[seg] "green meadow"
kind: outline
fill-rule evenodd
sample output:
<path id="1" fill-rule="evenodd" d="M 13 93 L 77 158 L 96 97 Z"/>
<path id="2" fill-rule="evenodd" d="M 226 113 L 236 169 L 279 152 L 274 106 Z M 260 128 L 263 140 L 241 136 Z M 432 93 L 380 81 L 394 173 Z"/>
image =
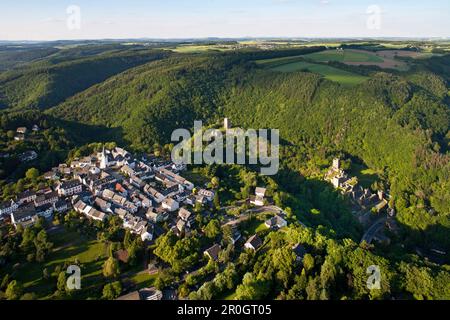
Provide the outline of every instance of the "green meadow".
<path id="1" fill-rule="evenodd" d="M 326 79 L 339 83 L 344 86 L 353 86 L 361 83 L 367 80 L 369 78 L 364 76 L 345 71 L 337 68 L 326 65 L 318 64 L 311 63 L 303 61 L 298 61 L 279 65 L 269 68 L 274 71 L 284 72 L 305 71 L 320 74 Z"/>
<path id="2" fill-rule="evenodd" d="M 343 62 L 378 62 L 380 63 L 384 61 L 383 59 L 370 52 L 366 52 L 350 50 L 339 51 L 335 50 L 328 50 L 326 51 L 318 52 L 306 55 L 304 57 L 315 61 L 322 62 L 332 61 Z"/>
<path id="3" fill-rule="evenodd" d="M 73 263 L 77 261 L 83 265 L 82 276 L 82 281 L 84 288 L 91 287 L 95 287 L 98 279 L 101 278 L 103 262 L 107 259 L 108 246 L 96 240 L 88 240 L 83 236 L 76 232 L 64 231 L 49 236 L 49 240 L 54 243 L 54 248 L 44 263 L 32 262 L 28 262 L 8 268 L 8 272 L 12 278 L 17 280 L 23 284 L 26 292 L 34 292 L 41 298 L 50 298 L 56 288 L 56 280 L 57 274 L 54 269 L 58 266 L 62 266 L 66 262 Z M 47 280 L 43 278 L 43 269 L 47 269 L 52 278 Z"/>
<path id="4" fill-rule="evenodd" d="M 210 45 L 181 45 L 174 48 L 176 49 L 171 49 L 172 51 L 180 53 L 199 53 L 209 51 L 227 51 L 231 49 L 231 46 L 230 48 L 226 48 L 226 46 Z"/>
<path id="5" fill-rule="evenodd" d="M 54 243 L 54 247 L 48 256 L 45 262 L 41 263 L 35 262 L 26 262 L 19 265 L 7 267 L 7 272 L 11 277 L 24 285 L 25 292 L 34 292 L 40 300 L 55 299 L 53 295 L 56 290 L 56 286 L 58 273 L 55 270 L 57 266 L 62 266 L 66 263 L 75 264 L 73 263 L 81 264 L 81 280 L 82 290 L 73 292 L 72 299 L 85 299 L 89 297 L 100 298 L 103 285 L 108 282 L 103 276 L 102 272 L 104 263 L 108 257 L 109 248 L 109 244 L 96 240 L 89 239 L 75 231 L 61 230 L 60 231 L 49 235 L 49 240 Z M 141 264 L 130 270 L 126 270 L 121 276 L 121 281 L 135 287 L 137 289 L 152 286 L 157 276 L 148 274 Z M 43 269 L 47 269 L 51 279 L 43 279 Z"/>
<path id="6" fill-rule="evenodd" d="M 365 188 L 370 188 L 371 185 L 375 182 L 380 180 L 380 176 L 381 172 L 375 170 L 359 164 L 352 164 L 352 165 L 349 171 L 349 175 L 357 177 L 358 179 L 359 184 Z"/>

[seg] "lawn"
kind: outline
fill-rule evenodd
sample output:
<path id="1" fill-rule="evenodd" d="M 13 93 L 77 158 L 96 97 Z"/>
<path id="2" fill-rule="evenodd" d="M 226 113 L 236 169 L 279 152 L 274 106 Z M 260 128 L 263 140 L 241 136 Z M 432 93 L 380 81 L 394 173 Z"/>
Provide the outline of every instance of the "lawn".
<path id="1" fill-rule="evenodd" d="M 305 54 L 305 58 L 311 59 L 315 61 L 322 62 L 334 61 L 341 62 L 381 62 L 385 61 L 380 57 L 376 56 L 374 53 L 361 51 L 349 50 L 340 51 L 334 50 L 328 50 L 326 51 L 318 52 L 306 55 Z"/>
<path id="2" fill-rule="evenodd" d="M 272 67 L 271 66 L 271 70 L 283 72 L 306 71 L 319 74 L 323 76 L 327 79 L 341 84 L 344 86 L 353 86 L 361 83 L 367 80 L 369 78 L 364 76 L 345 71 L 340 69 L 325 65 L 320 64 L 316 64 L 303 61 L 297 61 L 293 62 Z"/>
<path id="3" fill-rule="evenodd" d="M 267 230 L 268 230 L 267 226 L 265 224 L 265 220 L 266 222 L 269 218 L 273 217 L 274 214 L 270 212 L 261 212 L 263 213 L 258 213 L 258 215 L 246 221 L 241 224 L 241 230 L 245 236 L 251 236 L 258 233 L 258 234 Z"/>
<path id="4" fill-rule="evenodd" d="M 54 291 L 56 286 L 56 279 L 57 275 L 55 271 L 56 266 L 62 265 L 66 262 L 73 262 L 77 260 L 82 264 L 82 287 L 85 288 L 96 284 L 98 278 L 102 272 L 102 265 L 107 256 L 107 247 L 105 244 L 95 240 L 88 240 L 83 236 L 76 232 L 64 231 L 49 235 L 49 240 L 54 243 L 54 249 L 49 255 L 44 263 L 32 262 L 27 262 L 15 267 L 9 265 L 6 270 L 12 277 L 23 284 L 27 292 L 33 292 L 42 298 L 49 298 Z M 43 271 L 46 267 L 52 277 L 48 280 L 42 279 Z"/>
<path id="5" fill-rule="evenodd" d="M 147 271 L 143 271 L 135 274 L 129 278 L 134 284 L 138 290 L 139 289 L 140 289 L 153 286 L 156 279 L 158 275 L 154 274 L 150 275 Z"/>
<path id="6" fill-rule="evenodd" d="M 200 172 L 195 168 L 194 168 L 191 170 L 183 172 L 183 177 L 188 180 L 195 184 L 197 186 L 202 186 L 206 183 L 210 182 L 211 181 Z"/>
<path id="7" fill-rule="evenodd" d="M 369 188 L 374 182 L 379 180 L 379 172 L 376 171 L 372 169 L 368 168 L 363 165 L 356 164 L 352 164 L 349 174 L 351 176 L 356 176 L 358 179 L 359 184 L 365 188 Z"/>
<path id="8" fill-rule="evenodd" d="M 264 223 L 265 222 L 258 218 L 254 218 L 243 223 L 243 227 L 242 230 L 243 234 L 247 236 L 251 236 L 257 233 L 267 229 L 264 224 Z"/>

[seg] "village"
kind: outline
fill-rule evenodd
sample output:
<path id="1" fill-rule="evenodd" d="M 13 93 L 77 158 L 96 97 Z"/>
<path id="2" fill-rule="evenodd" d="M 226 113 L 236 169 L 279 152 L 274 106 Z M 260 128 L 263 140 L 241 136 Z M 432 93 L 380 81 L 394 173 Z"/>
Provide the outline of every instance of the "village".
<path id="1" fill-rule="evenodd" d="M 26 227 L 34 224 L 39 216 L 50 220 L 54 212 L 66 212 L 72 209 L 81 214 L 93 220 L 104 221 L 111 215 L 117 215 L 123 219 L 123 227 L 130 230 L 141 237 L 143 241 L 153 239 L 153 228 L 151 224 L 168 220 L 171 213 L 179 210 L 181 205 L 188 205 L 193 206 L 197 203 L 205 204 L 213 199 L 215 193 L 211 190 L 201 189 L 193 196 L 192 192 L 195 185 L 177 174 L 184 168 L 167 161 L 145 158 L 137 160 L 127 151 L 120 147 L 113 150 L 103 149 L 100 153 L 72 161 L 69 165 L 63 164 L 44 174 L 45 179 L 51 181 L 54 186 L 36 191 L 28 190 L 20 194 L 16 198 L 2 204 L 0 208 L 0 214 L 3 221 L 8 216 L 14 226 L 22 225 Z M 180 235 L 186 231 L 184 227 L 177 231 Z M 182 209 L 182 213 L 188 210 Z"/>
<path id="2" fill-rule="evenodd" d="M 204 186 L 197 187 L 181 175 L 187 166 L 175 164 L 169 160 L 147 155 L 135 156 L 123 148 L 117 147 L 109 150 L 104 147 L 101 151 L 88 156 L 74 159 L 69 164 L 61 164 L 43 175 L 49 186 L 38 190 L 27 190 L 0 205 L 0 215 L 1 223 L 11 223 L 16 228 L 28 228 L 41 219 L 51 222 L 56 214 L 63 214 L 74 211 L 92 221 L 104 222 L 112 216 L 120 217 L 123 229 L 128 230 L 147 244 L 153 243 L 165 231 L 160 227 L 163 223 L 179 238 L 187 237 L 197 228 L 195 206 L 210 208 L 215 197 L 215 191 Z M 269 206 L 265 188 L 257 186 L 252 197 L 246 200 L 252 208 L 240 218 L 228 217 L 222 225 L 231 227 L 232 232 L 229 240 L 235 245 L 242 237 L 238 225 L 250 216 L 252 212 L 271 212 L 275 215 L 264 223 L 265 227 L 270 230 L 278 230 L 288 225 L 282 209 Z M 149 300 L 162 298 L 161 293 L 154 288 L 145 288 L 121 298 L 126 299 L 142 299 Z M 241 249 L 256 251 L 263 245 L 263 240 L 255 233 L 245 239 Z M 218 261 L 222 247 L 216 242 L 212 247 L 204 249 L 204 255 L 207 259 Z M 299 251 L 303 255 L 302 248 L 292 248 Z M 153 292 L 149 295 L 144 292 Z"/>

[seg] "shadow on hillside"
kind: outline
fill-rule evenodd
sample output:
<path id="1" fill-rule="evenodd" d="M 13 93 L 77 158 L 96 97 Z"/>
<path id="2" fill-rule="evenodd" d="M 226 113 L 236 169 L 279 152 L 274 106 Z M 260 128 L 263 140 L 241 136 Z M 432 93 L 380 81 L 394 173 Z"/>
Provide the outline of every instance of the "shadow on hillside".
<path id="1" fill-rule="evenodd" d="M 98 142 L 109 142 L 113 141 L 120 145 L 124 146 L 128 145 L 129 142 L 122 137 L 124 136 L 123 129 L 119 127 L 112 128 L 100 125 L 95 125 L 79 123 L 79 122 L 63 120 L 58 118 L 51 118 L 56 124 L 64 128 L 70 137 L 77 145 L 81 145 L 89 143 Z"/>
<path id="2" fill-rule="evenodd" d="M 397 223 L 400 229 L 397 235 L 390 233 L 393 237 L 394 241 L 400 241 L 404 246 L 406 252 L 417 255 L 432 262 L 439 264 L 450 264 L 450 239 L 448 235 L 450 234 L 450 228 L 437 224 L 430 226 L 424 230 L 416 230 L 405 224 L 401 223 L 397 219 Z M 438 252 L 446 253 L 442 254 Z"/>
<path id="3" fill-rule="evenodd" d="M 318 178 L 311 179 L 307 179 L 297 172 L 287 168 L 282 168 L 276 176 L 276 181 L 294 196 L 288 199 L 287 203 L 304 223 L 315 228 L 321 225 L 334 230 L 338 238 L 350 238 L 358 242 L 363 233 L 362 227 L 355 217 L 351 214 L 349 199 L 338 191 L 329 183 Z"/>

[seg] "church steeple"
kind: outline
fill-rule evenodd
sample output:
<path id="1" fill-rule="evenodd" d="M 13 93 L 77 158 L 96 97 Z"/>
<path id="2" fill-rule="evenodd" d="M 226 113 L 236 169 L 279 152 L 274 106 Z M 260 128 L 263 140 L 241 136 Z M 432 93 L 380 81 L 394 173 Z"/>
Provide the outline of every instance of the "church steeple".
<path id="1" fill-rule="evenodd" d="M 103 145 L 103 149 L 101 154 L 100 169 L 106 169 L 108 166 L 108 157 L 105 150 L 105 148 Z"/>

